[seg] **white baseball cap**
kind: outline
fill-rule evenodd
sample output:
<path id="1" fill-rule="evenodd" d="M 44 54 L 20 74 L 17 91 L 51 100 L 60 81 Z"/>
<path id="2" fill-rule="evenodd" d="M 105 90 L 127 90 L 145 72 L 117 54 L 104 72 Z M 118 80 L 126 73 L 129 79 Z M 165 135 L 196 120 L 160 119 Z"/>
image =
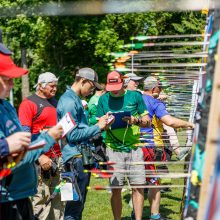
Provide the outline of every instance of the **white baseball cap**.
<path id="1" fill-rule="evenodd" d="M 57 82 L 58 80 L 58 79 L 53 73 L 49 72 L 44 72 L 46 73 L 43 73 L 39 75 L 37 84 L 34 85 L 34 89 L 35 88 L 39 85 L 38 84 L 44 83 Z"/>
<path id="2" fill-rule="evenodd" d="M 134 73 L 129 73 L 124 75 L 126 76 L 124 77 L 128 77 L 124 79 L 124 86 L 127 86 L 130 80 L 137 81 L 141 80 L 144 78 L 140 76 L 138 76 Z"/>

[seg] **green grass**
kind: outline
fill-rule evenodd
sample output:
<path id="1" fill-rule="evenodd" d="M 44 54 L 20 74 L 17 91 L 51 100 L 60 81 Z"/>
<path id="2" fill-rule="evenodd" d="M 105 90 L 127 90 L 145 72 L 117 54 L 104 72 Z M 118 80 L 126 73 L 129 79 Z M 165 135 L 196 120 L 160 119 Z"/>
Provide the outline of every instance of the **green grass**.
<path id="1" fill-rule="evenodd" d="M 110 196 L 111 194 L 106 191 L 101 191 L 89 190 L 87 196 L 85 207 L 83 214 L 83 220 L 113 220 L 113 217 L 111 209 L 110 200 Z M 172 188 L 172 191 L 167 193 L 161 194 L 161 199 L 160 212 L 163 217 L 173 220 L 177 220 L 181 219 L 182 200 L 183 192 L 183 188 Z M 130 220 L 130 216 L 132 209 L 129 205 L 130 195 L 129 191 L 125 191 L 122 195 L 123 201 L 122 220 Z M 102 185 L 103 186 L 108 186 L 108 180 L 98 179 L 92 177 L 91 181 L 90 186 Z M 150 211 L 149 203 L 145 196 L 145 200 L 143 214 L 143 220 L 149 219 Z M 169 170 L 170 172 L 174 171 L 183 173 L 184 170 L 183 165 L 169 165 Z M 172 184 L 179 185 L 183 185 L 185 180 L 181 179 L 172 179 Z M 179 139 L 181 145 L 185 145 L 185 137 L 180 136 Z M 172 159 L 176 159 L 174 155 Z M 186 132 L 181 132 L 184 133 Z"/>
<path id="2" fill-rule="evenodd" d="M 113 219 L 110 202 L 110 196 L 111 194 L 106 191 L 101 191 L 89 190 L 83 214 L 83 220 L 109 220 Z M 167 193 L 162 194 L 160 210 L 161 215 L 169 219 L 176 220 L 180 219 L 181 213 L 181 208 L 183 188 L 172 188 L 172 191 Z M 132 210 L 129 205 L 130 195 L 128 190 L 122 193 L 123 203 L 122 220 L 126 220 L 130 219 L 130 215 Z M 96 179 L 92 177 L 90 186 L 94 186 L 98 185 L 107 186 L 109 181 L 101 179 Z M 150 213 L 149 202 L 145 199 L 143 214 L 143 220 L 148 219 Z M 177 179 L 173 179 L 172 183 L 178 185 L 183 184 L 183 180 Z M 180 167 L 177 169 L 179 170 L 182 168 Z M 172 170 L 172 168 L 169 169 Z M 146 199 L 146 194 L 145 197 Z"/>

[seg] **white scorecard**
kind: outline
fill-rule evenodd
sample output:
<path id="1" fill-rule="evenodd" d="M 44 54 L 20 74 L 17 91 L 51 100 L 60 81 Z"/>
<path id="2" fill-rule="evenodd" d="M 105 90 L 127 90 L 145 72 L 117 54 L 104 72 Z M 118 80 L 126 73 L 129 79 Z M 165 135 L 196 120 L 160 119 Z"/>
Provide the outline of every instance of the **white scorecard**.
<path id="1" fill-rule="evenodd" d="M 76 127 L 76 124 L 71 115 L 68 111 L 61 119 L 58 123 L 58 124 L 62 126 L 63 130 L 63 134 L 62 137 L 63 137 L 71 130 L 75 127 Z"/>

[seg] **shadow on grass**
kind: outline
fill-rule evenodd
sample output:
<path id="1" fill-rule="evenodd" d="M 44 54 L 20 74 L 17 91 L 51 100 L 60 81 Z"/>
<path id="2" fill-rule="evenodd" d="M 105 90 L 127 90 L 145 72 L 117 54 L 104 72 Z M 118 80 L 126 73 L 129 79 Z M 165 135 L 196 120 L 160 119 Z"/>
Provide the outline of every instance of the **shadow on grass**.
<path id="1" fill-rule="evenodd" d="M 169 219 L 169 217 L 167 216 L 174 214 L 174 213 L 176 214 L 180 214 L 178 213 L 170 208 L 167 208 L 166 205 L 160 205 L 160 212 L 161 216 L 167 219 Z M 150 219 L 150 207 L 148 206 L 144 206 L 143 213 L 143 218 L 141 219 L 146 220 Z"/>
<path id="2" fill-rule="evenodd" d="M 166 207 L 166 205 L 162 205 L 160 206 L 160 210 L 161 216 L 162 216 L 167 219 L 169 219 L 169 217 L 167 216 L 174 214 L 179 214 L 179 212 L 175 211 L 175 212 L 171 209 Z M 143 215 L 142 220 L 149 220 L 150 218 L 150 208 L 147 204 L 147 206 L 144 206 L 143 213 Z M 122 217 L 121 220 L 131 220 L 131 217 L 129 216 L 124 216 L 126 217 Z"/>
<path id="3" fill-rule="evenodd" d="M 123 194 L 123 199 L 125 203 L 129 204 L 129 202 L 131 198 L 131 194 L 129 193 L 124 195 Z"/>
<path id="4" fill-rule="evenodd" d="M 176 207 L 178 203 L 182 202 L 182 199 L 176 195 L 175 196 L 174 192 L 168 192 L 166 193 L 161 193 L 161 201 L 160 210 L 161 216 L 167 219 L 175 219 L 174 215 L 175 216 L 178 215 L 181 213 L 180 206 Z M 150 213 L 151 215 L 149 203 L 147 205 L 145 200 L 145 202 L 145 203 L 143 211 L 143 216 L 142 220 L 146 220 L 150 219 Z M 131 194 L 127 193 L 123 195 L 123 201 L 128 205 L 131 198 Z M 128 216 L 129 214 L 125 215 L 127 216 L 122 217 L 122 220 L 130 220 L 131 218 L 132 217 Z M 146 201 L 147 199 L 147 195 L 145 192 L 145 199 Z M 165 203 L 164 204 L 164 199 L 167 202 Z"/>
<path id="5" fill-rule="evenodd" d="M 180 214 L 180 209 L 175 210 L 171 208 L 167 208 L 166 205 L 161 205 L 160 208 L 160 212 L 162 215 L 163 216 L 166 218 L 166 216 L 173 214 Z"/>
<path id="6" fill-rule="evenodd" d="M 161 198 L 163 198 L 170 199 L 175 201 L 182 202 L 182 198 L 171 195 L 168 193 L 163 193 L 162 195 L 161 193 Z"/>

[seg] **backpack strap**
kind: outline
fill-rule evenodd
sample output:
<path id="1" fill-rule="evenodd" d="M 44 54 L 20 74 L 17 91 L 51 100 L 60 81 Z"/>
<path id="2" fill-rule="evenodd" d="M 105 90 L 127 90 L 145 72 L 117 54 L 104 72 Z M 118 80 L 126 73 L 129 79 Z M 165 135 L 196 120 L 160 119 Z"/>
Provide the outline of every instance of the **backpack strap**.
<path id="1" fill-rule="evenodd" d="M 37 112 L 35 116 L 33 117 L 32 122 L 36 121 L 36 119 L 40 116 L 42 112 L 45 107 L 55 107 L 56 109 L 57 105 L 57 100 L 54 98 L 48 99 L 44 99 L 40 97 L 35 94 L 32 95 L 26 98 L 31 101 L 37 105 Z"/>

